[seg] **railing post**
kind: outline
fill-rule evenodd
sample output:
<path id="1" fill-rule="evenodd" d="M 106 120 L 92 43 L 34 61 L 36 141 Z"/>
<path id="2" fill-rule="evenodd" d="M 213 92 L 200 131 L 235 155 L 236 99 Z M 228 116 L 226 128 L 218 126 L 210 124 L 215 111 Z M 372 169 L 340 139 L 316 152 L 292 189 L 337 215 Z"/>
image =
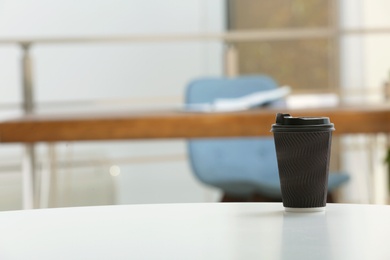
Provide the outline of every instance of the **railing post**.
<path id="1" fill-rule="evenodd" d="M 23 94 L 23 109 L 25 114 L 30 114 L 34 113 L 34 97 L 33 93 L 32 74 L 32 61 L 30 55 L 30 49 L 31 43 L 27 42 L 22 42 L 21 45 L 23 53 L 22 54 L 22 62 Z"/>
<path id="2" fill-rule="evenodd" d="M 234 45 L 235 44 L 227 44 L 225 48 L 224 59 L 224 72 L 225 76 L 230 77 L 234 77 L 238 75 L 238 53 Z"/>
<path id="3" fill-rule="evenodd" d="M 35 148 L 33 144 L 26 144 L 25 146 L 23 159 L 22 166 L 22 172 L 23 176 L 22 180 L 23 184 L 23 209 L 30 209 L 35 207 L 35 195 L 37 191 L 35 185 Z M 21 69 L 22 74 L 23 94 L 23 101 L 22 105 L 24 113 L 27 115 L 34 113 L 34 99 L 33 95 L 32 72 L 32 61 L 29 53 L 31 44 L 30 42 L 21 42 L 22 52 Z"/>

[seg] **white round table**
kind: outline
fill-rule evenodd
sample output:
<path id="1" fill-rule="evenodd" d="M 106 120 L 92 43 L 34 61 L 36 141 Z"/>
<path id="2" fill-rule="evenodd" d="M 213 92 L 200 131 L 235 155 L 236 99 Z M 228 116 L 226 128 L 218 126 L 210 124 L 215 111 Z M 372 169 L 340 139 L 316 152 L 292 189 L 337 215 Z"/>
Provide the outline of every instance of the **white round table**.
<path id="1" fill-rule="evenodd" d="M 390 259 L 390 206 L 335 204 L 328 204 L 325 213 L 286 213 L 280 203 L 206 203 L 204 204 L 172 204 L 84 207 L 0 212 L 0 259 L 115 259 L 301 259 L 352 259 Z"/>

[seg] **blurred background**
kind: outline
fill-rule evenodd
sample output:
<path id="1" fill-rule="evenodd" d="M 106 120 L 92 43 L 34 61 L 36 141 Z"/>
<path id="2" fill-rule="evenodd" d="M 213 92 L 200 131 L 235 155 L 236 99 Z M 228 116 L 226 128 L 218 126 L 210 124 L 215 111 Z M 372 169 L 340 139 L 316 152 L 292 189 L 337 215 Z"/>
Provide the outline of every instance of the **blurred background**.
<path id="1" fill-rule="evenodd" d="M 25 54 L 21 42 L 30 41 L 30 45 L 24 47 L 31 61 L 35 108 L 36 113 L 80 112 L 172 107 L 182 105 L 186 85 L 193 79 L 209 76 L 230 76 L 252 74 L 268 74 L 281 85 L 291 85 L 294 94 L 336 93 L 342 103 L 380 103 L 386 101 L 385 88 L 390 79 L 390 0 L 213 0 L 169 0 L 165 1 L 147 0 L 114 1 L 92 0 L 34 0 L 0 0 L 0 117 L 23 113 L 23 82 L 21 62 Z M 57 163 L 49 169 L 56 174 L 50 180 L 50 196 L 40 200 L 39 207 L 52 207 L 118 204 L 197 202 L 219 201 L 220 192 L 204 186 L 193 177 L 187 159 L 185 140 L 70 142 L 36 145 L 36 172 L 45 174 L 49 160 L 53 159 Z M 339 195 L 341 202 L 356 203 L 388 203 L 387 170 L 384 161 L 386 150 L 386 135 L 353 135 L 334 139 L 331 168 L 350 172 L 351 180 Z M 22 185 L 21 162 L 24 146 L 20 144 L 0 144 L 0 210 L 22 209 Z M 241 40 L 232 41 L 221 39 L 221 33 L 241 33 L 254 35 L 258 32 L 267 32 L 273 37 L 253 40 L 237 37 Z M 90 37 L 90 41 L 81 42 L 74 39 Z"/>

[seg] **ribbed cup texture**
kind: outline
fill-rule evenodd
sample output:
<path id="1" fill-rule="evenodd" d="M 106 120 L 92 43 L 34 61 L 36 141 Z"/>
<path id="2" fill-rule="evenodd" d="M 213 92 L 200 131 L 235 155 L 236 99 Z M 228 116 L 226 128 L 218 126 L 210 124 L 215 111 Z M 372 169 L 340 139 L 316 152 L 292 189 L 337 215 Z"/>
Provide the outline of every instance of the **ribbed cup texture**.
<path id="1" fill-rule="evenodd" d="M 322 131 L 318 132 L 274 132 L 275 145 L 276 149 L 283 202 L 284 207 L 299 208 L 324 207 L 326 203 L 328 179 L 331 139 L 331 131 Z"/>

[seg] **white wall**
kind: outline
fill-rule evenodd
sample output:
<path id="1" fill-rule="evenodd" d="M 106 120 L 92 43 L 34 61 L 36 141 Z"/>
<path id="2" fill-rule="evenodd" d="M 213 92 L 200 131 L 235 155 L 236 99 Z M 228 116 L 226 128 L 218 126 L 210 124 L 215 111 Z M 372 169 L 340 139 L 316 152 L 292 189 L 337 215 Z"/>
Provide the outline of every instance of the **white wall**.
<path id="1" fill-rule="evenodd" d="M 166 43 L 128 44 L 124 43 L 43 45 L 38 43 L 32 47 L 31 54 L 34 64 L 34 78 L 35 98 L 40 111 L 91 109 L 88 107 L 77 107 L 73 105 L 57 108 L 45 106 L 46 102 L 91 101 L 105 99 L 137 99 L 169 97 L 168 102 L 179 103 L 187 83 L 196 77 L 222 74 L 222 60 L 223 48 L 220 42 Z M 224 1 L 190 0 L 185 1 L 175 0 L 162 1 L 154 0 L 109 1 L 97 0 L 63 0 L 59 1 L 41 0 L 0 0 L 0 38 L 99 36 L 115 36 L 133 34 L 165 34 L 219 32 L 224 30 Z M 202 187 L 193 178 L 186 162 L 181 160 L 176 162 L 156 163 L 140 163 L 136 165 L 122 165 L 122 174 L 114 179 L 118 182 L 117 203 L 135 203 L 203 201 L 205 197 Z M 71 149 L 73 158 L 90 154 L 99 158 L 110 158 L 119 157 L 147 155 L 185 154 L 185 141 L 139 142 L 87 143 L 62 144 L 57 147 L 61 160 Z M 20 67 L 21 51 L 17 45 L 0 45 L 0 107 L 10 103 L 21 102 L 21 92 Z M 0 154 L 20 158 L 20 145 L 1 147 Z M 130 104 L 125 102 L 116 109 L 127 109 Z M 46 147 L 40 146 L 38 150 L 42 153 L 46 153 Z M 154 102 L 144 105 L 158 105 L 158 100 Z M 108 167 L 103 169 L 104 174 L 108 174 Z M 0 207 L 4 197 L 0 195 Z M 164 181 L 167 185 L 160 185 Z M 113 109 L 105 106 L 104 109 Z"/>
<path id="2" fill-rule="evenodd" d="M 342 49 L 341 54 L 341 82 L 343 88 L 358 88 L 362 89 L 366 88 L 375 89 L 380 93 L 380 89 L 383 85 L 384 81 L 388 79 L 390 71 L 390 52 L 388 47 L 390 42 L 390 33 L 384 33 L 382 34 L 377 34 L 351 35 L 343 36 L 341 44 Z M 390 28 L 390 17 L 387 11 L 390 6 L 390 2 L 386 0 L 344 0 L 339 2 L 341 10 L 340 23 L 341 28 L 346 29 L 355 29 L 386 28 Z M 373 101 L 380 101 L 381 99 L 377 97 Z"/>
<path id="3" fill-rule="evenodd" d="M 35 87 L 37 92 L 36 101 L 43 101 L 126 97 L 141 96 L 181 95 L 183 87 L 189 79 L 200 75 L 221 73 L 221 44 L 190 43 L 106 44 L 87 44 L 37 45 L 33 47 L 32 55 L 35 63 Z M 87 0 L 79 1 L 50 1 L 46 0 L 32 1 L 27 0 L 11 1 L 2 0 L 0 6 L 0 37 L 56 37 L 79 36 L 110 36 L 134 34 L 195 33 L 223 30 L 223 1 L 210 2 L 203 0 L 180 1 L 176 0 L 165 1 L 149 0 L 116 1 L 112 2 Z M 1 76 L 1 101 L 20 100 L 20 81 L 16 72 L 20 55 L 17 48 L 11 46 L 2 55 L 0 67 L 6 77 Z"/>

